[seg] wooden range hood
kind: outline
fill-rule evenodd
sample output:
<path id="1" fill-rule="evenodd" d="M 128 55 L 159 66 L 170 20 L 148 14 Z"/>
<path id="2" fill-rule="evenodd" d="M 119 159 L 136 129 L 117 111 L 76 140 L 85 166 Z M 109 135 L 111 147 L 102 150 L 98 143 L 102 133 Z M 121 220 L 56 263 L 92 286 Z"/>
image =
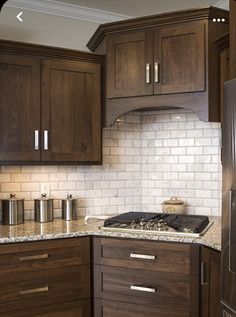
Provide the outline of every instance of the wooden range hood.
<path id="1" fill-rule="evenodd" d="M 219 50 L 214 42 L 228 31 L 228 25 L 229 15 L 228 11 L 213 7 L 194 9 L 168 13 L 132 19 L 100 25 L 86 46 L 92 51 L 106 55 L 106 71 L 104 125 L 109 126 L 113 124 L 120 115 L 135 110 L 148 110 L 178 108 L 183 108 L 195 112 L 202 121 L 220 121 L 220 73 Z M 221 22 L 214 22 L 218 18 Z"/>

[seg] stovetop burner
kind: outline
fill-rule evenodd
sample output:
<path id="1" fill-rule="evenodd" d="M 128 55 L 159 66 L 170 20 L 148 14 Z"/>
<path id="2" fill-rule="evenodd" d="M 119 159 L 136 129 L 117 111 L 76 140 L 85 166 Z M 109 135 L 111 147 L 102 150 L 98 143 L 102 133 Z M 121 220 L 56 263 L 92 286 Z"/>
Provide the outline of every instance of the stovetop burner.
<path id="1" fill-rule="evenodd" d="M 146 233 L 156 233 L 158 232 L 164 234 L 185 235 L 194 236 L 198 237 L 204 233 L 211 225 L 207 216 L 197 215 L 187 215 L 173 214 L 157 213 L 135 212 L 129 212 L 108 219 L 104 222 L 104 226 L 100 228 L 107 231 L 121 231 L 138 233 L 142 231 Z"/>

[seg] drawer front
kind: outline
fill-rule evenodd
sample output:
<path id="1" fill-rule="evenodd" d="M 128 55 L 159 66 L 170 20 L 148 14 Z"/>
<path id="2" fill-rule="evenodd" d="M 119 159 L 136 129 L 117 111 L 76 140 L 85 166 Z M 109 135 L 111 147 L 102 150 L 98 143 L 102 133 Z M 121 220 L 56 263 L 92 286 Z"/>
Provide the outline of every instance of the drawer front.
<path id="1" fill-rule="evenodd" d="M 73 301 L 81 299 L 85 299 L 90 297 L 90 265 L 84 265 L 80 266 L 72 266 L 68 268 L 49 270 L 45 270 L 39 271 L 37 275 L 33 272 L 25 274 L 23 279 L 18 278 L 19 275 L 14 275 L 10 276 L 8 283 L 2 283 L 2 287 L 0 287 L 0 312 L 4 312 L 19 309 L 29 309 L 32 307 L 54 304 L 69 301 Z"/>
<path id="2" fill-rule="evenodd" d="M 99 238 L 94 238 L 94 264 L 124 267 L 130 268 L 129 267 L 154 271 L 193 274 L 199 275 L 199 247 L 195 245 L 175 243 L 165 243 L 154 241 L 145 241 L 129 239 L 130 240 L 121 239 Z"/>
<path id="3" fill-rule="evenodd" d="M 84 238 L 55 240 L 51 241 L 31 242 L 14 244 L 4 245 L 0 246 L 0 281 L 4 280 L 9 281 L 9 276 L 18 274 L 17 279 L 25 278 L 24 274 L 31 272 L 38 272 L 41 270 L 47 270 L 71 267 L 74 265 L 90 264 L 90 240 L 89 236 Z"/>
<path id="4" fill-rule="evenodd" d="M 112 300 L 136 304 L 137 303 L 150 306 L 157 307 L 161 310 L 170 309 L 171 306 L 174 310 L 187 311 L 198 311 L 198 293 L 199 289 L 198 284 L 198 276 L 193 276 L 185 274 L 161 272 L 147 271 L 136 269 L 121 268 L 117 267 L 101 266 L 96 265 L 95 268 L 94 278 L 95 284 L 95 298 L 99 298 L 107 300 Z"/>
<path id="5" fill-rule="evenodd" d="M 16 311 L 1 313 L 1 317 L 56 317 L 91 317 L 91 300 L 89 299 L 84 299 L 86 300 L 81 300 L 73 302 L 59 303 L 58 303 L 54 305 L 49 305 L 36 307 L 29 310 L 23 309 Z"/>
<path id="6" fill-rule="evenodd" d="M 142 317 L 146 316 L 151 317 L 180 317 L 178 316 L 185 317 L 198 317 L 198 314 L 180 311 L 179 312 L 175 310 L 174 312 L 167 309 L 163 311 L 156 307 L 146 306 L 134 304 L 130 304 L 119 302 L 111 301 L 96 299 L 95 302 L 94 317 Z"/>

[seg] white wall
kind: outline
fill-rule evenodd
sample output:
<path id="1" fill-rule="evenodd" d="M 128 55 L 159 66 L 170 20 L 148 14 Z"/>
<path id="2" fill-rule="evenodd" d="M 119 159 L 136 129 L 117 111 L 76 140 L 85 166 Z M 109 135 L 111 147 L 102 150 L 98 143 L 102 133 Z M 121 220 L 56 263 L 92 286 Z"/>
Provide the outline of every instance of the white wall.
<path id="1" fill-rule="evenodd" d="M 0 39 L 12 40 L 17 41 L 53 46 L 83 50 L 88 50 L 85 45 L 97 28 L 98 24 L 90 22 L 83 21 L 45 14 L 24 10 L 22 16 L 23 22 L 17 21 L 16 16 L 19 12 L 19 9 L 3 7 L 0 16 Z"/>

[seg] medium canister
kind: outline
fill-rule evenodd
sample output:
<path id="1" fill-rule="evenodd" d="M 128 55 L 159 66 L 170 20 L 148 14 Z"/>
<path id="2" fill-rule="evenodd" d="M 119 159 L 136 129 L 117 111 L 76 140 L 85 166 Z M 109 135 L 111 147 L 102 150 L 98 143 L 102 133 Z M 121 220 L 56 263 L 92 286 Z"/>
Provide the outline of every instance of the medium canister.
<path id="1" fill-rule="evenodd" d="M 53 199 L 49 198 L 48 199 L 46 194 L 41 194 L 41 198 L 37 199 L 34 200 L 34 218 L 36 222 L 44 223 L 48 222 L 52 222 L 54 219 L 54 218 Z"/>
<path id="2" fill-rule="evenodd" d="M 16 198 L 16 195 L 12 194 L 10 194 L 9 199 L 2 199 L 2 224 L 5 225 L 15 225 L 24 223 L 24 199 L 20 198 Z"/>
<path id="3" fill-rule="evenodd" d="M 77 219 L 77 199 L 73 198 L 73 196 L 71 195 L 67 195 L 67 198 L 63 200 L 62 201 L 62 218 L 68 221 Z"/>

